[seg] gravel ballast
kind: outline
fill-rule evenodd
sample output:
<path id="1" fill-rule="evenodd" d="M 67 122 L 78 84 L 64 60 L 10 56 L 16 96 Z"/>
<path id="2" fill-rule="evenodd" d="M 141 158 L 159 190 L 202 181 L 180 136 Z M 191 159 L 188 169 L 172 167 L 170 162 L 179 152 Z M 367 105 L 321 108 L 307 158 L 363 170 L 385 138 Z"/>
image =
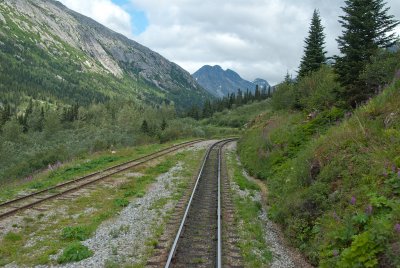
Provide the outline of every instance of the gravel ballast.
<path id="1" fill-rule="evenodd" d="M 141 198 L 136 199 L 132 202 L 116 217 L 102 224 L 97 230 L 94 236 L 82 243 L 94 252 L 93 256 L 82 261 L 65 265 L 62 267 L 103 267 L 108 263 L 129 263 L 131 264 L 140 262 L 145 254 L 148 247 L 146 243 L 152 240 L 155 223 L 162 221 L 167 212 L 174 206 L 173 201 L 169 200 L 166 205 L 159 209 L 152 209 L 152 207 L 158 200 L 169 197 L 175 192 L 175 188 L 177 173 L 182 170 L 182 163 L 179 163 L 166 173 L 161 175 L 156 178 L 156 182 L 152 184 L 147 193 Z"/>

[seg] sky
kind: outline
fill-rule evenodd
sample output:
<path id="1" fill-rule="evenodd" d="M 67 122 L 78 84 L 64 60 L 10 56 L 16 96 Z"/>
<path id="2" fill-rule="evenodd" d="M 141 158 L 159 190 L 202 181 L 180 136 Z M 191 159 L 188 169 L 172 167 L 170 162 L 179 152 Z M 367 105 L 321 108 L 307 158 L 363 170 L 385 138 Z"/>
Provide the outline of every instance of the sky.
<path id="1" fill-rule="evenodd" d="M 332 0 L 328 1 L 312 0 L 156 0 L 59 0 L 67 7 L 92 18 L 110 28 L 148 47 L 192 73 L 205 65 L 217 65 L 234 70 L 247 80 L 262 78 L 273 84 L 280 83 L 287 72 L 295 76 L 303 53 L 304 40 L 307 35 L 312 15 L 314 9 L 319 9 L 326 36 L 326 47 L 329 57 L 338 53 L 336 38 L 341 34 L 341 29 L 338 19 L 342 12 L 340 7 L 344 5 L 344 0 Z M 389 13 L 400 19 L 400 0 L 387 0 L 387 6 L 391 7 Z M 400 26 L 395 30 L 400 36 Z"/>

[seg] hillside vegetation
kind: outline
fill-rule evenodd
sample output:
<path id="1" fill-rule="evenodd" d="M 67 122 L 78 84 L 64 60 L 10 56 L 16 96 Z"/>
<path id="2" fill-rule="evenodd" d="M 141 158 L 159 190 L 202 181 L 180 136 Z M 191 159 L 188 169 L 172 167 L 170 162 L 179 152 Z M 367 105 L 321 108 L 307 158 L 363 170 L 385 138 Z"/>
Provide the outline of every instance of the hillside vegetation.
<path id="1" fill-rule="evenodd" d="M 27 104 L 31 98 L 42 102 L 60 106 L 69 106 L 74 104 L 87 105 L 94 103 L 104 103 L 112 99 L 129 100 L 139 104 L 160 105 L 164 102 L 176 104 L 176 108 L 182 109 L 193 104 L 200 104 L 210 95 L 195 82 L 189 73 L 147 48 L 119 34 L 88 18 L 70 10 L 56 1 L 43 0 L 37 1 L 6 0 L 0 3 L 0 37 L 0 90 L 1 94 L 0 107 L 9 104 L 17 109 Z"/>
<path id="2" fill-rule="evenodd" d="M 239 143 L 238 150 L 244 166 L 254 175 L 266 181 L 269 188 L 270 217 L 281 225 L 290 242 L 301 250 L 315 266 L 327 267 L 400 267 L 400 261 L 400 106 L 400 79 L 392 82 L 394 70 L 398 70 L 400 54 L 382 52 L 372 60 L 363 73 L 365 79 L 379 85 L 390 84 L 382 93 L 349 114 L 335 95 L 342 88 L 335 81 L 335 76 L 328 67 L 324 67 L 295 84 L 285 83 L 280 86 L 272 99 L 272 105 L 264 114 L 256 118 Z"/>

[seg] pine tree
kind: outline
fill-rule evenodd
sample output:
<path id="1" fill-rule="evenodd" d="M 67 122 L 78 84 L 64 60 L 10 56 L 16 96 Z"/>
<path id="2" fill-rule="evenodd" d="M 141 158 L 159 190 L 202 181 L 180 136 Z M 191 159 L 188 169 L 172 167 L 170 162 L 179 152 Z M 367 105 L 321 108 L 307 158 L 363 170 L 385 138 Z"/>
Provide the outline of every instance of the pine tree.
<path id="1" fill-rule="evenodd" d="M 326 63 L 326 53 L 324 45 L 325 45 L 325 40 L 324 27 L 322 26 L 320 16 L 318 10 L 314 10 L 308 37 L 305 40 L 305 44 L 304 55 L 301 62 L 299 70 L 299 77 L 303 77 L 310 73 L 318 70 L 322 65 Z"/>
<path id="2" fill-rule="evenodd" d="M 148 134 L 149 132 L 149 128 L 148 124 L 146 120 L 143 120 L 141 127 L 141 131 L 144 133 Z"/>
<path id="3" fill-rule="evenodd" d="M 161 130 L 165 130 L 167 127 L 168 126 L 166 121 L 164 117 L 161 124 Z"/>
<path id="4" fill-rule="evenodd" d="M 211 101 L 207 99 L 204 104 L 203 106 L 202 117 L 204 118 L 208 118 L 212 116 L 213 114 L 213 110 L 211 105 Z"/>
<path id="5" fill-rule="evenodd" d="M 342 36 L 337 39 L 340 51 L 343 56 L 336 58 L 335 70 L 339 77 L 339 81 L 346 90 L 340 94 L 343 99 L 347 101 L 353 107 L 369 98 L 373 93 L 365 87 L 365 83 L 360 79 L 360 75 L 370 61 L 372 55 L 377 52 L 378 48 L 386 48 L 394 44 L 396 40 L 393 30 L 399 23 L 392 15 L 388 15 L 389 8 L 383 0 L 345 0 L 346 6 L 342 8 L 345 14 L 341 16 L 339 22 L 343 28 Z"/>

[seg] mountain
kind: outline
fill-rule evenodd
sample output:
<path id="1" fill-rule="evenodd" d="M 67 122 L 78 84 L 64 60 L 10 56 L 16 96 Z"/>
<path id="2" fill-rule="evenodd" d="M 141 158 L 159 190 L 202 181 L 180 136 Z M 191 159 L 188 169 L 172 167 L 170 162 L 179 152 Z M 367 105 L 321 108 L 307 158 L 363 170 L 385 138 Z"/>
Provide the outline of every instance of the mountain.
<path id="1" fill-rule="evenodd" d="M 232 70 L 228 69 L 224 71 L 219 65 L 211 66 L 205 65 L 193 74 L 192 75 L 200 85 L 204 87 L 208 92 L 217 97 L 222 97 L 232 93 L 236 93 L 238 89 L 245 91 L 248 89 L 253 92 L 255 92 L 256 84 L 248 81 L 240 77 L 241 76 Z M 256 82 L 268 84 L 268 82 L 259 78 Z"/>
<path id="2" fill-rule="evenodd" d="M 84 104 L 105 101 L 112 98 L 128 99 L 140 103 L 158 104 L 164 102 L 174 102 L 179 107 L 190 106 L 194 103 L 199 103 L 211 96 L 185 70 L 153 51 L 122 35 L 111 30 L 91 19 L 69 9 L 57 1 L 49 0 L 2 0 L 0 4 L 0 82 L 1 102 L 22 102 L 28 98 L 52 102 L 71 104 L 76 102 Z"/>
<path id="3" fill-rule="evenodd" d="M 252 83 L 259 86 L 261 88 L 266 88 L 270 86 L 270 84 L 265 80 L 260 78 L 256 78 L 258 79 L 255 79 Z"/>

